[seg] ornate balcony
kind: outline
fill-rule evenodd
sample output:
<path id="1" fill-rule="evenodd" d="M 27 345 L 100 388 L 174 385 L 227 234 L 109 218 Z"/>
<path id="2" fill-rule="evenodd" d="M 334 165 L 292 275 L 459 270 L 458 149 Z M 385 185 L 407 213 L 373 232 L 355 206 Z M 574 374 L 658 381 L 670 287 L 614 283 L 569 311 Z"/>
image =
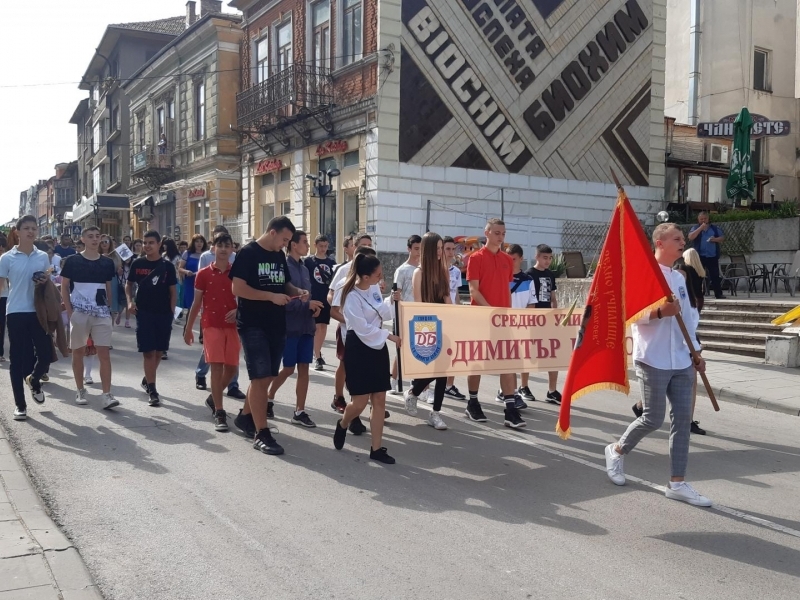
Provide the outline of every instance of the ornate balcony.
<path id="1" fill-rule="evenodd" d="M 165 146 L 151 146 L 131 155 L 130 173 L 132 178 L 141 180 L 151 189 L 157 189 L 174 178 L 173 167 L 173 148 L 170 144 Z"/>

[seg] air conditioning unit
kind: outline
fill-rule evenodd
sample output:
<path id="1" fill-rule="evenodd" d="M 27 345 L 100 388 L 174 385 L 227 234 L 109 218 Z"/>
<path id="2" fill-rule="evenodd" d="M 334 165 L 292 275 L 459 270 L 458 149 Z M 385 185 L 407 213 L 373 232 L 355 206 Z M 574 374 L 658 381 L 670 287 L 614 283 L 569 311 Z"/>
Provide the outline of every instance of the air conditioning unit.
<path id="1" fill-rule="evenodd" d="M 144 221 L 148 222 L 153 219 L 153 215 L 152 208 L 146 204 L 139 207 L 137 216 L 140 221 Z"/>
<path id="2" fill-rule="evenodd" d="M 716 144 L 711 144 L 710 147 L 709 158 L 710 162 L 728 164 L 729 150 L 727 146 Z"/>

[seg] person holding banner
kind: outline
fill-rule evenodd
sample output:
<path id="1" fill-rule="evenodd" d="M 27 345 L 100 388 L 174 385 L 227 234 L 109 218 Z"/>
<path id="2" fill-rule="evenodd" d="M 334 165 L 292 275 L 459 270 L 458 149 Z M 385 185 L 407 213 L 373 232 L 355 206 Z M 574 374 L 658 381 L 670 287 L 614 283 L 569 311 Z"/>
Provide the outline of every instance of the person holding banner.
<path id="1" fill-rule="evenodd" d="M 671 479 L 666 489 L 665 497 L 685 502 L 695 506 L 709 507 L 713 503 L 685 481 L 689 450 L 690 429 L 695 371 L 705 371 L 705 362 L 701 357 L 695 365 L 675 316 L 681 313 L 689 315 L 692 310 L 685 276 L 671 266 L 681 257 L 685 244 L 683 232 L 673 222 L 656 226 L 652 237 L 655 248 L 655 257 L 673 295 L 672 301 L 657 309 L 649 312 L 632 325 L 636 374 L 640 382 L 644 413 L 632 423 L 617 443 L 609 444 L 605 450 L 607 475 L 615 485 L 625 485 L 626 480 L 623 468 L 624 456 L 630 453 L 644 437 L 660 428 L 665 418 L 667 399 L 671 407 L 670 445 Z M 688 318 L 685 324 L 691 339 L 696 340 L 696 320 Z"/>
<path id="2" fill-rule="evenodd" d="M 386 392 L 390 389 L 389 372 L 390 363 L 387 340 L 399 345 L 402 339 L 383 328 L 383 321 L 392 319 L 394 315 L 389 302 L 383 300 L 379 284 L 383 277 L 382 265 L 376 256 L 356 254 L 347 279 L 341 291 L 343 313 L 347 330 L 344 357 L 347 387 L 352 397 L 336 427 L 334 435 L 334 445 L 337 450 L 343 449 L 349 424 L 362 413 L 368 402 L 372 402 L 371 433 L 372 440 L 370 459 L 386 464 L 395 464 L 395 459 L 389 455 L 386 448 L 381 446 L 384 418 Z"/>
<path id="3" fill-rule="evenodd" d="M 449 279 L 445 263 L 443 259 L 443 239 L 437 234 L 429 231 L 421 238 L 421 258 L 420 267 L 415 270 L 412 279 L 413 296 L 414 302 L 421 302 L 437 304 L 452 304 L 449 292 Z M 417 414 L 417 404 L 420 395 L 431 383 L 435 382 L 433 408 L 426 423 L 437 430 L 446 430 L 447 426 L 441 417 L 440 413 L 444 398 L 447 380 L 446 376 L 426 379 L 413 380 L 411 389 L 406 392 L 405 401 L 407 412 L 412 416 Z"/>

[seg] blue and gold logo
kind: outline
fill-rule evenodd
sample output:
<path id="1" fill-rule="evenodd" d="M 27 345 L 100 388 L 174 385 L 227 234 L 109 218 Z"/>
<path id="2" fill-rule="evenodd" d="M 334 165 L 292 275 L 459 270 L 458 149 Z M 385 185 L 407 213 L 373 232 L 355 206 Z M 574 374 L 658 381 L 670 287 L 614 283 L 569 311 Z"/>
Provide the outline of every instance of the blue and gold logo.
<path id="1" fill-rule="evenodd" d="M 426 365 L 436 360 L 441 352 L 442 348 L 442 321 L 438 318 L 434 316 L 416 316 L 409 322 L 410 344 L 410 349 L 414 358 Z"/>

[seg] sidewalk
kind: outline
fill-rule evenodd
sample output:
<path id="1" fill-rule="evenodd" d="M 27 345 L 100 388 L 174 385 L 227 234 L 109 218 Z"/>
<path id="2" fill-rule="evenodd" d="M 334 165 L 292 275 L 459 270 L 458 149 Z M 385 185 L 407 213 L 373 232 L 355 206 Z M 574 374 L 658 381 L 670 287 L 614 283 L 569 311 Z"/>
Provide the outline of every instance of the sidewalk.
<path id="1" fill-rule="evenodd" d="M 78 552 L 45 512 L 42 503 L 27 477 L 10 444 L 6 432 L 0 423 L 0 600 L 102 600 L 102 596 L 90 576 Z"/>

